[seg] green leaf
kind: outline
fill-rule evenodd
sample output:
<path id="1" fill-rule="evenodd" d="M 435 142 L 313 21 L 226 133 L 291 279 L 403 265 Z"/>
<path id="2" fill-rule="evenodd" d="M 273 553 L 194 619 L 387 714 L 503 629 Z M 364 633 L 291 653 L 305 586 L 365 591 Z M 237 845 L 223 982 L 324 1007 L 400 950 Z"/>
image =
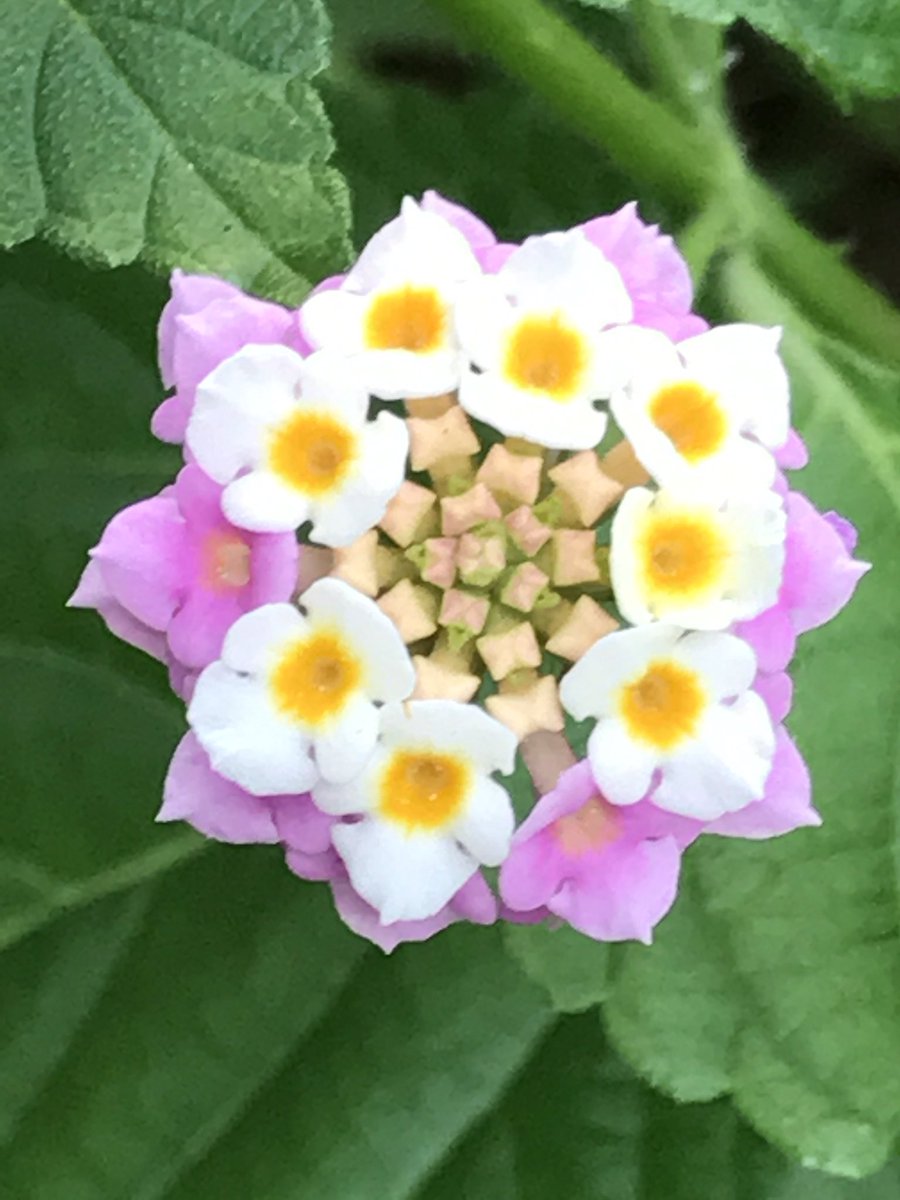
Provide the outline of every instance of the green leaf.
<path id="1" fill-rule="evenodd" d="M 718 0 L 642 0 L 643 5 L 657 4 L 682 17 L 724 25 L 743 19 L 764 34 L 795 52 L 808 68 L 843 95 L 857 93 L 888 98 L 895 96 L 900 86 L 900 7 L 882 0 L 845 0 L 824 4 L 814 0 Z M 628 0 L 580 0 L 585 6 L 621 10 L 628 5 Z M 640 7 L 636 2 L 633 7 L 640 17 Z"/>
<path id="2" fill-rule="evenodd" d="M 784 353 L 794 384 L 798 422 L 810 446 L 812 463 L 795 481 L 819 506 L 838 509 L 861 527 L 860 555 L 876 564 L 847 611 L 832 625 L 803 639 L 795 671 L 797 694 L 789 725 L 808 761 L 824 826 L 763 844 L 705 840 L 690 850 L 687 883 L 653 950 L 627 948 L 606 1009 L 610 1032 L 640 1070 L 678 1095 L 696 1098 L 727 1090 L 756 1128 L 805 1162 L 850 1177 L 874 1171 L 887 1159 L 900 1127 L 900 990 L 897 986 L 900 907 L 898 903 L 897 778 L 898 678 L 893 648 L 900 638 L 897 488 L 897 377 L 865 365 L 820 339 L 748 262 L 735 262 L 725 274 L 726 294 L 735 317 L 785 324 Z"/>
<path id="3" fill-rule="evenodd" d="M 562 1012 L 578 1012 L 591 1007 L 605 998 L 608 988 L 609 950 L 607 945 L 594 942 L 567 926 L 553 928 L 543 925 L 508 925 L 504 930 L 504 941 L 507 949 L 530 977 L 546 989 L 555 1008 Z"/>
<path id="4" fill-rule="evenodd" d="M 0 108 L 7 115 L 0 159 L 0 244 L 11 245 L 39 234 L 82 258 L 112 266 L 139 260 L 161 271 L 175 266 L 221 274 L 264 294 L 297 300 L 316 279 L 341 265 L 346 254 L 347 202 L 342 180 L 328 162 L 332 147 L 327 121 L 311 82 L 327 61 L 327 22 L 319 0 L 206 3 L 194 0 L 37 0 L 32 5 L 0 0 Z"/>

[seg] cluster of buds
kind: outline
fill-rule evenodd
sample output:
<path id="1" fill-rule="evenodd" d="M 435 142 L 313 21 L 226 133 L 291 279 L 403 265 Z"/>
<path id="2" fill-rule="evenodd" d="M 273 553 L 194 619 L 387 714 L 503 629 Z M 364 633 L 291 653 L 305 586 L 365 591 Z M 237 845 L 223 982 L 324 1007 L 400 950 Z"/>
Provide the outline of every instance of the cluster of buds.
<path id="1" fill-rule="evenodd" d="M 675 898 L 682 853 L 701 835 L 766 838 L 819 822 L 802 757 L 783 724 L 791 705 L 790 663 L 798 636 L 837 614 L 867 567 L 853 558 L 856 531 L 837 514 L 820 514 L 782 474 L 805 464 L 805 446 L 790 426 L 789 389 L 776 330 L 738 324 L 711 329 L 692 310 L 690 277 L 672 241 L 641 221 L 633 205 L 570 230 L 503 245 L 475 215 L 430 192 L 375 234 L 347 275 L 323 281 L 297 313 L 251 297 L 218 279 L 177 275 L 160 326 L 160 364 L 169 395 L 152 418 L 156 436 L 184 447 L 185 463 L 173 484 L 112 518 L 70 603 L 96 609 L 112 632 L 165 662 L 191 725 L 170 763 L 160 820 L 183 820 L 222 842 L 282 844 L 288 868 L 303 879 L 327 881 L 343 920 L 386 950 L 428 937 L 458 920 L 567 923 L 596 940 L 649 939 Z M 532 775 L 533 804 L 517 795 L 519 828 L 507 785 L 518 758 Z M 574 723 L 589 722 L 586 758 L 579 762 L 570 742 Z"/>

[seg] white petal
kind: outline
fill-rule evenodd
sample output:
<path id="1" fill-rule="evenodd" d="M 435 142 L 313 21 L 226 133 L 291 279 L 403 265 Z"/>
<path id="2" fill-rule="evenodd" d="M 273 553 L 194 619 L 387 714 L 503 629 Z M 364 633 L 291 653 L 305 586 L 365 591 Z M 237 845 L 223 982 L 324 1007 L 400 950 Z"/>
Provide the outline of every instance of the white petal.
<path id="1" fill-rule="evenodd" d="M 310 515 L 310 501 L 301 492 L 289 486 L 271 472 L 263 468 L 251 471 L 228 483 L 222 495 L 222 509 L 229 521 L 240 528 L 255 532 L 281 533 L 295 531 Z"/>
<path id="2" fill-rule="evenodd" d="M 312 788 L 312 796 L 315 803 L 323 812 L 338 816 L 342 816 L 366 813 L 375 810 L 378 804 L 378 784 L 387 756 L 384 750 L 377 745 L 362 770 L 347 781 L 339 783 L 320 778 Z"/>
<path id="3" fill-rule="evenodd" d="M 522 437 L 541 445 L 557 449 L 589 449 L 597 445 L 604 435 L 608 419 L 605 412 L 598 411 L 587 397 L 558 402 L 532 392 L 515 388 L 496 371 L 486 371 L 480 374 L 469 372 L 462 377 L 459 393 L 459 402 L 466 411 L 508 436 Z"/>
<path id="4" fill-rule="evenodd" d="M 700 674 L 705 688 L 711 698 L 716 701 L 735 696 L 750 687 L 756 674 L 756 656 L 751 646 L 743 640 L 730 634 L 711 632 L 695 632 L 681 638 L 671 651 L 671 656 Z"/>
<path id="5" fill-rule="evenodd" d="M 199 741 L 208 754 L 213 769 L 255 795 L 279 795 L 300 793 L 308 790 L 318 775 L 309 755 L 309 742 L 296 728 L 284 720 L 272 704 L 265 684 L 256 678 L 239 675 L 219 661 L 204 670 L 198 678 L 188 712 L 188 720 Z"/>
<path id="6" fill-rule="evenodd" d="M 622 722 L 615 717 L 607 717 L 600 720 L 588 739 L 588 756 L 594 778 L 605 798 L 615 805 L 630 805 L 642 799 L 649 791 L 654 771 L 658 764 L 658 755 L 655 750 L 633 739 Z"/>
<path id="7" fill-rule="evenodd" d="M 409 449 L 409 432 L 405 421 L 386 412 L 381 412 L 374 421 L 365 425 L 360 438 L 360 455 L 359 472 L 372 492 L 391 498 L 399 489 L 405 477 L 406 461 Z"/>
<path id="8" fill-rule="evenodd" d="M 653 614 L 646 602 L 638 555 L 638 531 L 645 515 L 654 503 L 654 495 L 648 488 L 636 487 L 626 491 L 614 516 L 611 531 L 610 558 L 610 572 L 616 604 L 625 619 L 633 625 L 639 625 L 653 620 Z"/>
<path id="9" fill-rule="evenodd" d="M 583 313 L 589 313 L 595 327 L 626 323 L 631 320 L 633 311 L 631 300 L 618 271 L 579 229 L 530 237 L 507 259 L 498 276 L 506 292 L 522 304 L 539 303 L 546 307 L 548 303 Z"/>
<path id="10" fill-rule="evenodd" d="M 388 500 L 380 493 L 372 493 L 360 479 L 351 484 L 347 485 L 333 498 L 311 504 L 312 525 L 310 531 L 310 541 L 334 548 L 349 546 L 378 522 L 386 511 Z"/>
<path id="11" fill-rule="evenodd" d="M 466 755 L 485 773 L 498 771 L 505 775 L 513 771 L 517 742 L 516 736 L 509 729 L 476 705 L 447 700 L 418 700 L 402 704 L 388 704 L 381 711 L 381 743 L 387 747 L 421 744 Z"/>
<path id="12" fill-rule="evenodd" d="M 217 482 L 226 483 L 245 467 L 256 465 L 263 455 L 266 429 L 287 417 L 293 411 L 302 365 L 300 356 L 283 345 L 249 345 L 217 366 L 197 388 L 195 403 L 187 426 L 186 443 L 203 470 Z"/>
<path id="13" fill-rule="evenodd" d="M 342 353 L 327 350 L 315 352 L 303 361 L 300 387 L 299 406 L 315 409 L 325 408 L 352 429 L 358 429 L 365 421 L 369 406 L 369 392 L 361 385 L 353 362 Z"/>
<path id="14" fill-rule="evenodd" d="M 396 627 L 374 602 L 343 581 L 324 577 L 312 584 L 301 596 L 300 602 L 314 622 L 337 626 L 363 662 L 367 680 L 366 692 L 373 699 L 380 701 L 397 701 L 405 699 L 415 687 L 415 671 L 405 645 Z"/>
<path id="15" fill-rule="evenodd" d="M 400 215 L 378 230 L 365 246 L 343 285 L 346 290 L 364 293 L 373 290 L 387 281 L 461 281 L 479 274 L 480 267 L 465 237 L 452 225 L 437 214 L 422 210 L 414 200 L 406 196 L 402 204 Z"/>
<path id="16" fill-rule="evenodd" d="M 489 779 L 479 779 L 470 793 L 464 811 L 449 830 L 471 856 L 484 865 L 494 867 L 499 866 L 507 857 L 515 823 L 515 819 L 509 796 L 501 784 Z"/>
<path id="17" fill-rule="evenodd" d="M 364 343 L 364 322 L 367 304 L 363 297 L 339 288 L 320 292 L 308 298 L 301 309 L 301 319 L 303 332 L 311 345 L 317 348 L 338 351 L 351 355 L 362 350 Z"/>
<path id="18" fill-rule="evenodd" d="M 451 346 L 428 354 L 401 349 L 367 350 L 356 356 L 352 364 L 370 393 L 386 401 L 442 394 L 457 389 L 462 369 L 462 359 L 455 346 Z"/>
<path id="19" fill-rule="evenodd" d="M 283 602 L 263 605 L 239 617 L 229 629 L 225 637 L 220 657 L 232 670 L 243 673 L 259 673 L 267 669 L 278 650 L 301 635 L 307 626 L 307 622 L 292 603 Z"/>
<path id="20" fill-rule="evenodd" d="M 499 368 L 502 356 L 502 350 L 508 328 L 515 316 L 515 311 L 507 300 L 502 285 L 497 276 L 484 276 L 473 280 L 458 290 L 455 306 L 455 322 L 458 339 L 468 359 L 483 370 Z"/>
<path id="21" fill-rule="evenodd" d="M 334 844 L 346 866 L 355 890 L 379 912 L 383 924 L 430 917 L 440 911 L 477 869 L 477 863 L 449 837 L 406 832 L 376 818 L 368 817 L 357 823 L 335 826 L 333 833 Z"/>
<path id="22" fill-rule="evenodd" d="M 343 783 L 354 778 L 362 771 L 371 757 L 377 741 L 378 725 L 378 714 L 374 705 L 364 697 L 358 695 L 347 706 L 331 727 L 314 737 L 314 756 L 317 768 L 325 781 L 332 783 Z"/>
<path id="23" fill-rule="evenodd" d="M 591 716 L 599 717 L 614 712 L 617 692 L 623 683 L 640 675 L 650 660 L 671 651 L 682 632 L 676 627 L 660 623 L 616 631 L 601 637 L 563 677 L 560 686 L 560 699 L 564 708 L 579 721 Z"/>
<path id="24" fill-rule="evenodd" d="M 597 374 L 604 384 L 603 393 L 609 395 L 630 385 L 642 388 L 646 379 L 656 380 L 674 374 L 677 378 L 682 369 L 679 357 L 674 345 L 662 333 L 634 325 L 624 325 L 600 334 L 597 340 Z"/>

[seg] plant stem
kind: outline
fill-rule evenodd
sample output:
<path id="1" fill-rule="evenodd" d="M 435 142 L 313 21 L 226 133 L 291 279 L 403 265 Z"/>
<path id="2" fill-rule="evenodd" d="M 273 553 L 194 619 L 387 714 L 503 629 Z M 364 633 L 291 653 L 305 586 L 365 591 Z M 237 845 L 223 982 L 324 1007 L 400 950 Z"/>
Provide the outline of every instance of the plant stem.
<path id="1" fill-rule="evenodd" d="M 667 202 L 701 212 L 719 190 L 724 146 L 711 147 L 709 138 L 671 114 L 668 108 L 642 90 L 561 17 L 538 0 L 435 0 L 475 48 L 488 54 L 545 98 L 566 120 L 616 161 L 640 185 L 657 191 Z M 800 225 L 768 186 L 743 168 L 740 172 L 743 195 L 733 199 L 754 239 L 761 264 L 814 320 L 865 352 L 900 366 L 900 312 L 842 261 L 840 255 Z M 740 162 L 740 150 L 730 136 L 732 165 Z M 734 188 L 736 169 L 728 169 L 726 187 Z"/>

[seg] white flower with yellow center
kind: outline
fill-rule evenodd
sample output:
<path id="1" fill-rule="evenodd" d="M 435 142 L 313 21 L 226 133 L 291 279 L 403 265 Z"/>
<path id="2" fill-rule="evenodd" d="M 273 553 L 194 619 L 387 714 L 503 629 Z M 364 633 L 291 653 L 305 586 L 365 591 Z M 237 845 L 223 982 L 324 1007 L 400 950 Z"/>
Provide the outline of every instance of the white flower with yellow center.
<path id="1" fill-rule="evenodd" d="M 718 630 L 762 612 L 775 603 L 781 583 L 785 550 L 786 518 L 781 498 L 772 491 L 749 492 L 723 500 L 699 488 L 667 488 L 655 493 L 643 487 L 627 490 L 615 515 L 611 531 L 610 568 L 616 604 L 627 621 L 637 626 L 657 619 L 690 628 Z"/>
<path id="2" fill-rule="evenodd" d="M 425 700 L 387 706 L 381 711 L 379 745 L 360 775 L 343 786 L 322 782 L 312 792 L 318 807 L 335 815 L 361 815 L 359 822 L 335 825 L 332 837 L 357 892 L 379 912 L 382 923 L 429 918 L 440 911 L 481 865 L 498 866 L 507 855 L 515 821 L 506 789 L 489 777 L 493 771 L 512 772 L 517 741 L 512 732 L 474 705 L 442 700 Z"/>
<path id="3" fill-rule="evenodd" d="M 756 673 L 756 657 L 748 644 L 730 633 L 688 633 L 676 627 L 662 624 L 613 632 L 599 640 L 566 675 L 560 685 L 560 698 L 567 711 L 579 721 L 593 716 L 598 721 L 588 740 L 588 755 L 597 785 L 611 804 L 630 805 L 649 795 L 655 805 L 671 812 L 702 820 L 713 820 L 727 812 L 734 812 L 762 797 L 774 753 L 774 730 L 764 701 L 749 689 Z"/>
<path id="4" fill-rule="evenodd" d="M 423 209 L 409 196 L 403 200 L 400 215 L 375 233 L 338 289 L 324 290 L 310 297 L 301 309 L 302 330 L 312 345 L 349 355 L 360 382 L 374 395 L 387 400 L 442 394 L 457 388 L 463 363 L 453 321 L 453 306 L 460 284 L 479 275 L 481 268 L 464 235 L 441 216 Z"/>
<path id="5" fill-rule="evenodd" d="M 264 605 L 238 619 L 225 637 L 221 658 L 200 673 L 187 718 L 216 771 L 256 795 L 281 795 L 307 792 L 318 779 L 345 780 L 360 770 L 375 747 L 378 724 L 377 703 L 407 698 L 415 684 L 415 671 L 398 631 L 375 603 L 344 582 L 324 577 L 310 586 L 299 600 L 304 613 L 289 603 Z"/>
<path id="6" fill-rule="evenodd" d="M 777 349 L 781 331 L 749 325 L 723 326 L 675 345 L 660 333 L 645 329 L 631 340 L 635 369 L 627 387 L 612 398 L 611 411 L 642 464 L 661 485 L 690 482 L 716 489 L 722 494 L 740 488 L 768 488 L 775 478 L 776 464 L 769 451 L 783 444 L 789 433 L 789 383 Z"/>
<path id="7" fill-rule="evenodd" d="M 601 334 L 604 327 L 630 322 L 634 307 L 617 270 L 581 231 L 575 230 L 526 239 L 495 276 L 483 276 L 461 291 L 457 309 L 457 326 L 464 351 L 472 364 L 460 383 L 459 402 L 470 414 L 510 436 L 519 436 L 552 448 L 585 449 L 597 445 L 605 431 L 608 416 L 595 408 L 595 402 L 609 397 L 620 384 L 629 358 L 628 339 Z"/>
<path id="8" fill-rule="evenodd" d="M 256 532 L 287 532 L 311 520 L 310 539 L 331 546 L 346 546 L 378 522 L 404 479 L 409 440 L 405 422 L 385 412 L 368 422 L 369 395 L 340 357 L 320 352 L 304 360 L 289 348 L 277 345 L 249 345 L 219 365 L 199 385 L 185 440 L 200 467 L 224 488 L 221 508 L 233 524 Z"/>

